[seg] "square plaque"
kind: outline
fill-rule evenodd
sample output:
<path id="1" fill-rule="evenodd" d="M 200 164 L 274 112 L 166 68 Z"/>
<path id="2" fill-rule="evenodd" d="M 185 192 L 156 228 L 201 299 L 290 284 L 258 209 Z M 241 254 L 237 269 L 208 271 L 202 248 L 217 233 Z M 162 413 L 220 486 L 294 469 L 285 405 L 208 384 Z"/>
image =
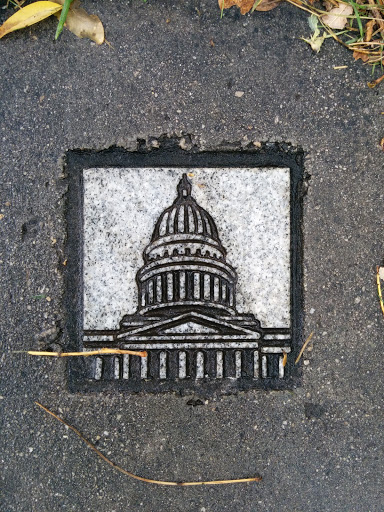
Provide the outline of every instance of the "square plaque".
<path id="1" fill-rule="evenodd" d="M 89 158 L 82 154 L 69 155 L 68 162 L 69 185 L 67 219 L 68 223 L 67 330 L 69 345 L 76 350 L 96 350 L 103 347 L 148 352 L 146 358 L 130 355 L 99 355 L 70 361 L 70 385 L 73 390 L 92 390 L 114 388 L 134 392 L 187 391 L 225 392 L 253 388 L 290 388 L 298 374 L 293 361 L 301 340 L 301 188 L 302 172 L 293 155 L 282 155 L 280 165 L 253 153 L 210 154 L 198 153 L 187 159 L 184 152 L 159 151 L 157 164 L 153 154 L 126 153 L 125 158 Z"/>

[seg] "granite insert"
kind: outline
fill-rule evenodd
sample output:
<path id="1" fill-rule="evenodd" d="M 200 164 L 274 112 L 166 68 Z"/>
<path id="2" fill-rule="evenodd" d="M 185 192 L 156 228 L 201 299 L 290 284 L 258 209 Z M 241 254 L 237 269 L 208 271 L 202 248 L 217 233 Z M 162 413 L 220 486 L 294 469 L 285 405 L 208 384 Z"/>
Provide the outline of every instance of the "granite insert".
<path id="1" fill-rule="evenodd" d="M 69 231 L 69 258 L 76 253 L 67 275 L 68 334 L 74 336 L 71 346 L 84 350 L 106 347 L 148 351 L 147 359 L 128 355 L 94 356 L 70 363 L 71 386 L 75 390 L 116 388 L 136 392 L 219 390 L 226 392 L 259 387 L 280 389 L 292 385 L 295 375 L 293 359 L 300 343 L 301 293 L 300 221 L 301 209 L 300 193 L 301 169 L 291 165 L 257 166 L 199 165 L 146 165 L 144 156 L 142 165 L 112 166 L 87 166 L 85 161 L 73 171 L 70 186 L 68 215 Z"/>

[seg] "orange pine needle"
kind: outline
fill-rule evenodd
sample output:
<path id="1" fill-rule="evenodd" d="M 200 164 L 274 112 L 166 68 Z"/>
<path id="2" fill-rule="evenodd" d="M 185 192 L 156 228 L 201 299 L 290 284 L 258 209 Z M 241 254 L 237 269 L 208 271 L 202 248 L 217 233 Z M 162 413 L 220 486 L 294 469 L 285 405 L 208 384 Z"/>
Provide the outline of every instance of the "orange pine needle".
<path id="1" fill-rule="evenodd" d="M 81 439 L 86 443 L 88 447 L 92 450 L 107 463 L 115 469 L 124 474 L 134 479 L 148 483 L 170 486 L 187 486 L 210 485 L 226 484 L 250 482 L 258 482 L 262 480 L 260 476 L 248 478 L 225 480 L 204 481 L 202 482 L 197 481 L 195 482 L 186 482 L 164 481 L 144 478 L 136 475 L 120 467 L 109 459 L 88 440 L 75 428 L 44 406 L 38 402 L 35 402 L 39 407 L 69 428 Z"/>
<path id="2" fill-rule="evenodd" d="M 28 351 L 27 354 L 35 356 L 43 356 L 66 357 L 74 357 L 81 356 L 86 357 L 94 355 L 98 355 L 127 354 L 133 355 L 141 357 L 147 357 L 147 351 L 133 351 L 129 350 L 117 349 L 102 348 L 97 350 L 92 351 L 80 352 L 69 352 L 65 353 L 55 352 L 33 351 Z"/>
<path id="3" fill-rule="evenodd" d="M 300 351 L 298 356 L 295 361 L 295 364 L 297 364 L 300 360 L 306 348 L 311 340 L 314 333 L 314 331 L 312 331 L 303 345 Z"/>

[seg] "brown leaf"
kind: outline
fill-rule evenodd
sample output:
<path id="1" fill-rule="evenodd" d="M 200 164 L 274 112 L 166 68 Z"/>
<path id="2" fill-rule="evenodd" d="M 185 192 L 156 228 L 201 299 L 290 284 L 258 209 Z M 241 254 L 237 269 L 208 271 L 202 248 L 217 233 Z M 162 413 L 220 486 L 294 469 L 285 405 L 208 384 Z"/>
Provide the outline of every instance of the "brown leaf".
<path id="1" fill-rule="evenodd" d="M 81 38 L 88 38 L 100 45 L 104 42 L 105 38 L 104 32 L 104 28 L 98 16 L 94 15 L 89 15 L 84 9 L 72 6 L 81 4 L 75 0 L 70 9 L 67 16 L 66 21 L 64 26 L 78 37 Z M 56 3 L 63 4 L 65 0 L 54 0 Z"/>
<path id="2" fill-rule="evenodd" d="M 281 0 L 261 0 L 261 2 L 257 4 L 254 10 L 264 12 L 269 11 L 275 8 L 280 4 Z"/>
<path id="3" fill-rule="evenodd" d="M 245 14 L 249 12 L 252 8 L 255 2 L 255 0 L 218 0 L 219 5 L 220 9 L 227 9 L 235 5 L 239 7 L 240 9 L 241 14 Z"/>
<path id="4" fill-rule="evenodd" d="M 105 37 L 104 32 L 104 28 L 98 16 L 94 15 L 89 15 L 83 8 L 76 8 L 74 9 L 70 9 L 65 23 L 65 27 L 80 38 L 89 38 L 99 45 L 103 44 Z"/>
<path id="5" fill-rule="evenodd" d="M 337 7 L 332 8 L 327 14 L 321 17 L 321 21 L 326 25 L 333 29 L 337 29 L 341 30 L 345 27 L 348 21 L 347 16 L 352 15 L 353 11 L 353 7 L 350 5 L 342 4 Z"/>
<path id="6" fill-rule="evenodd" d="M 353 52 L 353 56 L 355 60 L 359 60 L 360 59 L 364 62 L 366 62 L 370 59 L 369 54 L 356 50 Z"/>

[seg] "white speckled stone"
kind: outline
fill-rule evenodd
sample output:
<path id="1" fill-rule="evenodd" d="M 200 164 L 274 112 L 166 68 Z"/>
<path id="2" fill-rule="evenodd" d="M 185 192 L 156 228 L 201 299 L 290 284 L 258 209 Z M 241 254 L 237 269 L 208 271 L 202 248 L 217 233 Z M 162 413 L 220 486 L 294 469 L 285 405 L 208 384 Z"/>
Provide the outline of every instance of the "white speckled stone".
<path id="1" fill-rule="evenodd" d="M 97 168 L 84 170 L 84 329 L 116 329 L 123 315 L 134 313 L 137 307 L 136 273 L 143 263 L 142 252 L 150 240 L 155 223 L 164 209 L 171 205 L 177 196 L 176 187 L 183 172 L 187 172 L 192 185 L 192 195 L 202 207 L 211 214 L 217 226 L 222 243 L 227 251 L 227 260 L 238 272 L 237 295 L 237 308 L 240 313 L 253 313 L 261 322 L 264 327 L 289 327 L 290 320 L 290 169 L 274 168 L 232 169 L 172 169 L 162 168 L 106 169 Z"/>

